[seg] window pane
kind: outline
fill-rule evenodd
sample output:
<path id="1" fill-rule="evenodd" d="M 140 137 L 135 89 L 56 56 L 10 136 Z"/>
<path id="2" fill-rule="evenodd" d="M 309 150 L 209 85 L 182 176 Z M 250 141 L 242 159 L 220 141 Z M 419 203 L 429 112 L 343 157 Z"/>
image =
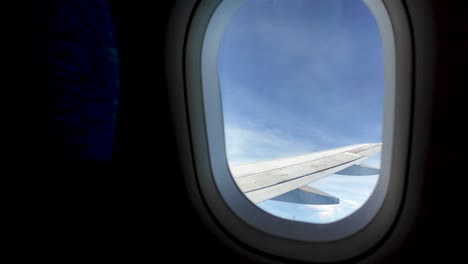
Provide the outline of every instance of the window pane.
<path id="1" fill-rule="evenodd" d="M 227 155 L 231 171 L 237 183 L 241 181 L 248 186 L 248 179 L 259 181 L 250 175 L 264 174 L 263 181 L 269 181 L 276 176 L 281 178 L 276 184 L 295 181 L 319 170 L 324 171 L 337 166 L 332 159 L 321 160 L 321 168 L 311 161 L 324 157 L 313 153 L 351 145 L 345 161 L 351 163 L 354 149 L 365 146 L 356 144 L 378 143 L 382 141 L 383 94 L 383 55 L 381 39 L 377 24 L 371 12 L 361 0 L 296 0 L 292 1 L 272 0 L 246 0 L 231 20 L 223 36 L 219 57 L 219 73 L 222 98 Z M 380 154 L 376 154 L 361 162 L 366 166 L 353 166 L 309 183 L 304 186 L 256 203 L 260 208 L 278 217 L 316 223 L 327 223 L 341 219 L 352 213 L 366 201 L 375 187 L 379 176 Z M 318 170 L 306 172 L 297 168 L 297 164 L 309 164 Z M 265 187 L 254 183 L 252 189 Z M 239 185 L 243 193 L 247 192 L 244 185 Z M 338 155 L 336 151 L 327 155 Z M 288 177 L 295 173 L 295 178 Z M 296 171 L 290 174 L 292 168 Z M 331 164 L 327 167 L 324 162 Z"/>

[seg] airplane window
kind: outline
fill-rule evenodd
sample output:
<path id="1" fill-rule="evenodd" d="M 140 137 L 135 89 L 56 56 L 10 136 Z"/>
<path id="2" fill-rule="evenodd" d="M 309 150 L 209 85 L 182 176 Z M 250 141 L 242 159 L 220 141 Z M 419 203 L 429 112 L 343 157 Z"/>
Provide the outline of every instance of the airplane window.
<path id="1" fill-rule="evenodd" d="M 178 133 L 178 139 L 187 191 L 202 219 L 212 218 L 207 223 L 219 237 L 249 251 L 295 260 L 318 262 L 342 261 L 358 257 L 382 244 L 398 219 L 406 193 L 413 95 L 413 59 L 411 29 L 405 7 L 400 1 L 372 0 L 303 0 L 289 1 L 267 0 L 215 0 L 211 1 L 180 1 L 171 19 L 166 58 L 174 118 Z"/>
<path id="2" fill-rule="evenodd" d="M 345 218 L 363 205 L 372 193 L 379 179 L 382 135 L 384 72 L 382 39 L 376 20 L 364 2 L 359 0 L 338 0 L 258 1 L 248 0 L 243 3 L 229 22 L 224 32 L 219 50 L 218 65 L 227 157 L 231 173 L 238 187 L 248 199 L 266 212 L 281 218 L 314 223 L 329 223 Z"/>

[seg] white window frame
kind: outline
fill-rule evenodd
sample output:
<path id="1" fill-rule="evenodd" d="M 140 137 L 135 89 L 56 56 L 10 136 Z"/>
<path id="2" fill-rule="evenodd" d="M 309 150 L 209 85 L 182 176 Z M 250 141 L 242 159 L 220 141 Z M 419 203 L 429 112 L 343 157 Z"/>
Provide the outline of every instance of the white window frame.
<path id="1" fill-rule="evenodd" d="M 410 132 L 412 92 L 412 49 L 411 34 L 403 3 L 395 0 L 369 0 L 365 1 L 376 19 L 381 34 L 384 53 L 384 106 L 381 174 L 374 191 L 366 203 L 354 213 L 338 221 L 325 224 L 306 223 L 280 218 L 267 213 L 250 202 L 238 188 L 230 174 L 226 155 L 218 69 L 218 52 L 225 27 L 243 0 L 181 1 L 174 12 L 176 18 L 168 35 L 168 73 L 171 89 L 171 104 L 174 108 L 176 128 L 181 133 L 180 148 L 186 157 L 183 161 L 188 192 L 196 208 L 209 227 L 227 243 L 240 250 L 251 249 L 262 255 L 306 261 L 339 261 L 356 257 L 370 249 L 383 240 L 397 219 L 405 190 Z"/>

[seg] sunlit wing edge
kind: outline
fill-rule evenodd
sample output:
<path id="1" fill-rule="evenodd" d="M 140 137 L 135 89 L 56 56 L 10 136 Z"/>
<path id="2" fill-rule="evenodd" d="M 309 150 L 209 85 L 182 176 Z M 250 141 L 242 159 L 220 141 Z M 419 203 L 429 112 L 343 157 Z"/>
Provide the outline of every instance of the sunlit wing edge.
<path id="1" fill-rule="evenodd" d="M 238 186 L 248 199 L 254 203 L 260 203 L 301 187 L 325 177 L 341 171 L 351 166 L 361 164 L 364 160 L 381 151 L 381 143 L 375 144 L 366 144 L 354 145 L 320 152 L 315 155 L 308 154 L 288 159 L 281 159 L 276 165 L 274 160 L 261 164 L 259 171 L 255 171 L 256 164 L 248 164 L 251 168 L 248 174 L 244 174 L 240 176 L 233 173 L 233 176 Z M 236 166 L 230 170 L 236 173 Z M 293 164 L 294 161 L 300 163 Z M 277 164 L 282 164 L 280 168 Z M 309 161 L 307 157 L 311 157 Z"/>

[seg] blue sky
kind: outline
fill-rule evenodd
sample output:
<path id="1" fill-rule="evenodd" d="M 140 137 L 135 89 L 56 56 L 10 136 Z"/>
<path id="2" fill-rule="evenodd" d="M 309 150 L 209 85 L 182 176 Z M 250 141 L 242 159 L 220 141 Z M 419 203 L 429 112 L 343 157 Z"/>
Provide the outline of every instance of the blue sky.
<path id="1" fill-rule="evenodd" d="M 352 144 L 381 142 L 383 101 L 383 63 L 381 38 L 375 19 L 361 0 L 246 0 L 231 20 L 223 36 L 219 56 L 219 70 L 225 126 L 226 144 L 229 163 L 234 165 L 297 155 Z M 365 176 L 357 177 L 333 175 L 316 182 L 310 185 L 341 198 L 340 205 L 297 205 L 275 201 L 261 202 L 260 207 L 278 216 L 313 222 L 328 222 L 338 220 L 356 209 L 368 198 L 379 176 Z M 377 157 L 367 163 L 379 166 L 381 160 Z"/>

